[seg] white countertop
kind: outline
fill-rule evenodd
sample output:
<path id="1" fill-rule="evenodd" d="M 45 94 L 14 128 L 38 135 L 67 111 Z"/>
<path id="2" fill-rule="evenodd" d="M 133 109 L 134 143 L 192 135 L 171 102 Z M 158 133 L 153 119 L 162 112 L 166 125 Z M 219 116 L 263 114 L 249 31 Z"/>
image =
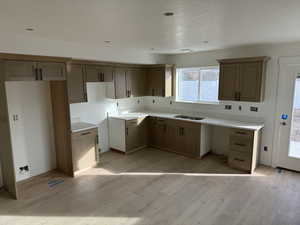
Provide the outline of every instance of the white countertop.
<path id="1" fill-rule="evenodd" d="M 78 132 L 90 129 L 97 128 L 97 125 L 89 123 L 83 122 L 75 122 L 77 123 L 72 123 L 71 125 L 71 129 L 72 133 L 77 132 Z"/>
<path id="2" fill-rule="evenodd" d="M 108 116 L 111 118 L 126 120 L 131 120 L 149 116 L 164 118 L 180 120 L 184 121 L 188 121 L 196 123 L 211 125 L 227 127 L 244 129 L 249 130 L 259 130 L 263 128 L 265 124 L 261 123 L 254 123 L 239 121 L 229 120 L 216 118 L 206 117 L 205 116 L 203 120 L 193 120 L 187 119 L 175 118 L 176 115 L 182 115 L 180 114 L 161 113 L 159 112 L 135 112 L 131 113 L 127 113 Z"/>

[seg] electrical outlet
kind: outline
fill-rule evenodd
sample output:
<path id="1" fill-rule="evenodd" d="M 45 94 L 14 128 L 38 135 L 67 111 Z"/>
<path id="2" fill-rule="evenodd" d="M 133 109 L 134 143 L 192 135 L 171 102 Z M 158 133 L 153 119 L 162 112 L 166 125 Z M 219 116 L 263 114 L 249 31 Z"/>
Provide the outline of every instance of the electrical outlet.
<path id="1" fill-rule="evenodd" d="M 225 110 L 231 110 L 232 108 L 232 106 L 230 105 L 225 105 Z"/>
<path id="2" fill-rule="evenodd" d="M 239 111 L 242 111 L 242 106 L 241 105 L 238 107 Z"/>
<path id="3" fill-rule="evenodd" d="M 118 108 L 119 104 L 119 103 L 117 102 L 116 104 Z"/>
<path id="4" fill-rule="evenodd" d="M 263 146 L 265 147 L 263 148 L 266 153 L 268 151 L 268 147 L 267 146 Z"/>
<path id="5" fill-rule="evenodd" d="M 137 103 L 140 104 L 140 100 L 137 100 Z"/>
<path id="6" fill-rule="evenodd" d="M 152 102 L 154 105 L 155 102 L 154 98 Z"/>
<path id="7" fill-rule="evenodd" d="M 170 101 L 170 105 L 174 104 L 172 103 L 174 102 Z"/>
<path id="8" fill-rule="evenodd" d="M 258 112 L 258 107 L 251 106 L 250 109 L 250 111 L 257 112 Z"/>

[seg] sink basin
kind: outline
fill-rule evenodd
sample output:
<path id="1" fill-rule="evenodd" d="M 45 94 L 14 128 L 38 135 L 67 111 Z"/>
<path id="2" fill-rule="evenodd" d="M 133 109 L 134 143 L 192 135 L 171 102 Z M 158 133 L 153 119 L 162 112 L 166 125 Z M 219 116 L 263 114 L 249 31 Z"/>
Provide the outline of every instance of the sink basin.
<path id="1" fill-rule="evenodd" d="M 202 120 L 205 119 L 201 117 L 197 117 L 182 115 L 176 115 L 175 118 L 185 119 L 190 120 L 195 120 L 200 121 L 198 120 Z"/>

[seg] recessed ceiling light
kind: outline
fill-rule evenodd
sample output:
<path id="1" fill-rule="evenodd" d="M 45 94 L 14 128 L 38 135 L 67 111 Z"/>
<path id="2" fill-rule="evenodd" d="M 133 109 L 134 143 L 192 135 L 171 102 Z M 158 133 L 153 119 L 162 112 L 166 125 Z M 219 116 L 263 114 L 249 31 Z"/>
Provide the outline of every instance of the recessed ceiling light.
<path id="1" fill-rule="evenodd" d="M 24 29 L 27 31 L 34 31 L 34 28 L 29 27 L 29 28 Z"/>
<path id="2" fill-rule="evenodd" d="M 155 48 L 151 48 L 151 50 L 155 50 Z"/>
<path id="3" fill-rule="evenodd" d="M 166 12 L 165 11 L 164 16 L 173 16 L 175 14 L 172 12 Z"/>
<path id="4" fill-rule="evenodd" d="M 203 43 L 208 44 L 206 43 L 210 43 L 207 41 L 203 41 Z"/>
<path id="5" fill-rule="evenodd" d="M 105 44 L 110 44 L 112 42 L 108 40 L 107 40 L 103 42 L 107 43 Z"/>

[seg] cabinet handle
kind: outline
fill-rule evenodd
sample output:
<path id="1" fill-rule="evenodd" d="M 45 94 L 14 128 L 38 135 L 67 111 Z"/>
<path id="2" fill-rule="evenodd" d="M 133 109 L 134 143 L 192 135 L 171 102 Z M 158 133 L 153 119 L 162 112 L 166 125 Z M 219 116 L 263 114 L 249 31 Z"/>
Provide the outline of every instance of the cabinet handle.
<path id="1" fill-rule="evenodd" d="M 98 81 L 102 82 L 101 81 L 101 74 L 99 73 L 97 74 L 98 78 Z"/>
<path id="2" fill-rule="evenodd" d="M 95 140 L 96 138 L 95 142 L 97 146 L 99 143 L 99 135 L 96 135 Z"/>
<path id="3" fill-rule="evenodd" d="M 102 74 L 102 82 L 106 81 L 105 80 L 105 76 L 103 72 Z"/>
<path id="4" fill-rule="evenodd" d="M 42 68 L 39 69 L 40 75 L 40 80 L 43 80 L 43 72 Z"/>
<path id="5" fill-rule="evenodd" d="M 241 146 L 241 147 L 245 147 L 247 145 L 239 143 L 234 143 L 234 145 Z"/>
<path id="6" fill-rule="evenodd" d="M 126 136 L 128 136 L 129 131 L 127 127 L 126 130 Z"/>
<path id="7" fill-rule="evenodd" d="M 234 100 L 235 99 L 237 102 L 238 98 L 238 92 L 235 92 Z"/>
<path id="8" fill-rule="evenodd" d="M 86 133 L 81 133 L 81 136 L 88 135 L 92 133 L 90 132 L 84 132 Z"/>
<path id="9" fill-rule="evenodd" d="M 238 92 L 238 99 L 240 102 L 241 96 L 241 92 Z"/>
<path id="10" fill-rule="evenodd" d="M 162 89 L 162 96 L 165 97 L 165 89 Z"/>
<path id="11" fill-rule="evenodd" d="M 185 130 L 186 129 L 182 128 L 182 136 L 186 135 L 185 134 Z"/>
<path id="12" fill-rule="evenodd" d="M 39 69 L 35 68 L 35 80 L 38 80 L 38 70 Z"/>
<path id="13" fill-rule="evenodd" d="M 154 89 L 152 87 L 152 96 L 154 96 Z"/>

